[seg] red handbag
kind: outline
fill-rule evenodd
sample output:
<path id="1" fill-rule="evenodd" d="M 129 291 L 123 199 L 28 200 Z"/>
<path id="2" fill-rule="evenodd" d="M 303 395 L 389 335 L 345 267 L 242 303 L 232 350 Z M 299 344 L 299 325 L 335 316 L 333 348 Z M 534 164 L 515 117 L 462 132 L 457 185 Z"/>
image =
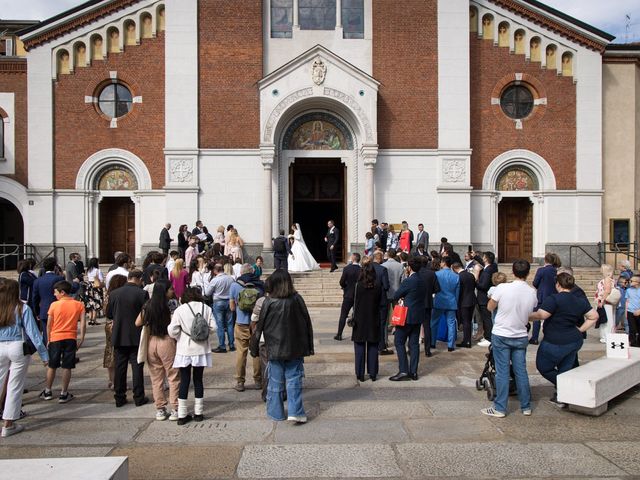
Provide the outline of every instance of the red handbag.
<path id="1" fill-rule="evenodd" d="M 406 307 L 400 303 L 394 307 L 391 319 L 391 325 L 396 326 L 405 326 L 408 309 L 408 307 Z"/>

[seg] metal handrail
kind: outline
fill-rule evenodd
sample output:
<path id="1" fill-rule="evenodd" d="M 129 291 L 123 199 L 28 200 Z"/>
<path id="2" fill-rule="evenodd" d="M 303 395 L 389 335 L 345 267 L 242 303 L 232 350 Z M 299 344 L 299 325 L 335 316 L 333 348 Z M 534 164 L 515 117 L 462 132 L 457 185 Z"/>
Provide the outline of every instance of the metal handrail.
<path id="1" fill-rule="evenodd" d="M 633 270 L 637 269 L 640 261 L 640 254 L 638 250 L 638 243 L 634 242 L 624 243 L 628 248 L 621 248 L 619 243 L 605 242 L 600 242 L 598 245 L 599 254 L 602 259 L 607 255 L 614 254 L 614 267 L 618 265 L 618 254 L 629 260 L 633 259 Z"/>
<path id="2" fill-rule="evenodd" d="M 19 244 L 0 244 L 0 248 L 2 252 L 0 255 L 0 261 L 2 261 L 2 270 L 6 270 L 7 260 L 8 258 L 15 257 L 16 259 L 16 265 L 20 261 L 21 257 L 22 249 L 23 245 Z M 8 248 L 12 250 L 8 252 L 6 250 Z"/>
<path id="3" fill-rule="evenodd" d="M 569 264 L 572 268 L 573 266 L 573 254 L 574 250 L 578 250 L 582 252 L 588 257 L 598 266 L 602 265 L 601 264 L 600 247 L 599 250 L 599 259 L 594 258 L 590 253 L 585 250 L 582 246 L 578 245 L 570 245 L 569 250 Z"/>

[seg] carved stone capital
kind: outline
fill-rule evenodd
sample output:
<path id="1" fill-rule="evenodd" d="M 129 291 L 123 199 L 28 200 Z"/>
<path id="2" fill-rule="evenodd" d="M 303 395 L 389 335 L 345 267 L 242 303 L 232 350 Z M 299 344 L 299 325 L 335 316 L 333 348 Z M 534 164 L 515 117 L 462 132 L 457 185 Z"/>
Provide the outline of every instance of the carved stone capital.
<path id="1" fill-rule="evenodd" d="M 364 144 L 362 147 L 360 152 L 365 168 L 373 168 L 377 162 L 378 152 L 378 145 Z"/>
<path id="2" fill-rule="evenodd" d="M 274 144 L 260 144 L 260 155 L 262 164 L 265 169 L 271 169 L 273 166 L 275 158 L 276 149 Z"/>

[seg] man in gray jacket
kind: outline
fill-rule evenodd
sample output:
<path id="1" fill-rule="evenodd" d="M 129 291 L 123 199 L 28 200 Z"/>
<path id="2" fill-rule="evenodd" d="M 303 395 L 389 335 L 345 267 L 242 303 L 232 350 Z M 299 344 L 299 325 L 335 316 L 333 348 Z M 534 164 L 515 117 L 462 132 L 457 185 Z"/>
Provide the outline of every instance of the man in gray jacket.
<path id="1" fill-rule="evenodd" d="M 394 307 L 393 297 L 396 291 L 400 286 L 401 280 L 404 270 L 404 269 L 396 256 L 396 249 L 390 248 L 387 253 L 388 259 L 381 265 L 388 270 L 389 288 L 387 292 L 388 305 L 392 308 Z M 379 347 L 381 355 L 390 355 L 394 353 L 393 351 L 387 348 L 387 334 L 386 321 L 382 332 L 383 338 L 382 336 Z"/>

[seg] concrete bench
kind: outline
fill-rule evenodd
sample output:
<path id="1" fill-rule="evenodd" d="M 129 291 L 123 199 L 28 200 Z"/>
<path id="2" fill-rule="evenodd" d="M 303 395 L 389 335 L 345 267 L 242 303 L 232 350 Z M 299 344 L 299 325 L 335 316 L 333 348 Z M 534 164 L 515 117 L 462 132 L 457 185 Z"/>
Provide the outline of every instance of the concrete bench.
<path id="1" fill-rule="evenodd" d="M 630 359 L 616 359 L 604 357 L 594 360 L 562 374 L 557 377 L 557 395 L 558 401 L 568 404 L 570 410 L 585 414 L 597 416 L 601 415 L 607 411 L 609 401 L 640 383 L 640 348 L 631 347 L 630 352 Z"/>
<path id="2" fill-rule="evenodd" d="M 0 460 L 0 472 L 11 472 L 10 477 L 2 477 L 14 480 L 32 480 L 36 478 L 51 480 L 128 480 L 128 457 L 85 457 L 83 458 L 47 458 Z"/>

